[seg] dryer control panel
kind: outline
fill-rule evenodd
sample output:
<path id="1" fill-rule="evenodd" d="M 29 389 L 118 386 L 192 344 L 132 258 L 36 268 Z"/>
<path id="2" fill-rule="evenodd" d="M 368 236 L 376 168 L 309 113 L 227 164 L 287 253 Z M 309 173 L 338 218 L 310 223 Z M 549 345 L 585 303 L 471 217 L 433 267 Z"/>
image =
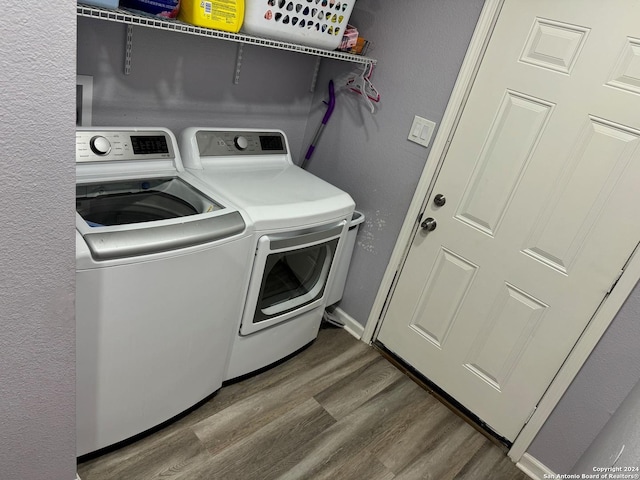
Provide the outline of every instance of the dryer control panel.
<path id="1" fill-rule="evenodd" d="M 195 136 L 200 157 L 217 156 L 258 155 L 280 154 L 279 155 L 287 154 L 286 142 L 283 135 L 278 132 L 232 131 L 224 131 L 198 130 Z"/>
<path id="2" fill-rule="evenodd" d="M 175 159 L 173 143 L 169 135 L 162 131 L 143 131 L 85 130 L 76 132 L 76 162 L 95 162 L 141 160 Z"/>

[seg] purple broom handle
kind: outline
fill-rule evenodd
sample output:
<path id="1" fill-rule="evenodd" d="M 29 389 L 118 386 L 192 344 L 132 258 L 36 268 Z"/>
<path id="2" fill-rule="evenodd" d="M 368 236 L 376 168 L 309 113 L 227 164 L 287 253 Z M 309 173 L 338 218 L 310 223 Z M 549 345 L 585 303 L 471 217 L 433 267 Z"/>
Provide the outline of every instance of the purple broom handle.
<path id="1" fill-rule="evenodd" d="M 329 85 L 329 101 L 327 109 L 322 121 L 322 124 L 326 125 L 332 114 L 334 110 L 335 106 L 335 96 L 334 85 L 333 80 L 330 80 Z"/>
<path id="2" fill-rule="evenodd" d="M 326 125 L 330 118 L 334 110 L 335 106 L 335 93 L 333 80 L 330 80 L 329 85 L 329 100 L 327 109 L 320 125 L 308 149 L 303 163 L 302 168 L 304 168 L 311 157 Z"/>

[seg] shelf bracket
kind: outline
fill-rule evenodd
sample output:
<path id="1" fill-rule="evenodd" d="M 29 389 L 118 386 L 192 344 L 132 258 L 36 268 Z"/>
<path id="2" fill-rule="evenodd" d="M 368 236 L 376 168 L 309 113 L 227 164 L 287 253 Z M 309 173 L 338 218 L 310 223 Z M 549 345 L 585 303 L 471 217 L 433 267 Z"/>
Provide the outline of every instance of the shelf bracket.
<path id="1" fill-rule="evenodd" d="M 233 81 L 234 85 L 238 85 L 239 83 L 241 69 L 243 57 L 244 44 L 242 43 L 238 43 L 236 61 L 236 65 L 234 75 L 234 79 Z"/>
<path id="2" fill-rule="evenodd" d="M 313 93 L 315 92 L 319 71 L 322 59 L 322 57 L 317 57 L 315 64 L 314 70 L 310 87 L 310 92 Z"/>
<path id="3" fill-rule="evenodd" d="M 131 72 L 132 55 L 133 41 L 133 25 L 127 25 L 126 34 L 125 56 L 124 69 L 124 74 L 128 76 Z"/>

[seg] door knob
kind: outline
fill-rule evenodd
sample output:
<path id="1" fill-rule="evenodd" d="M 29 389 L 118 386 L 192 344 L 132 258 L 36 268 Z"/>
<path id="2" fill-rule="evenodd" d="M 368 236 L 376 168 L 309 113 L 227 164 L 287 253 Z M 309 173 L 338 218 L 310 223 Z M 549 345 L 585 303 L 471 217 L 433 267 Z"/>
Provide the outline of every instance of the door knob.
<path id="1" fill-rule="evenodd" d="M 434 218 L 428 217 L 421 223 L 421 227 L 425 230 L 427 231 L 431 231 L 435 230 L 437 226 L 437 222 Z"/>
<path id="2" fill-rule="evenodd" d="M 437 194 L 434 198 L 433 201 L 435 205 L 439 207 L 444 206 L 446 202 L 446 198 L 445 196 L 441 194 Z"/>

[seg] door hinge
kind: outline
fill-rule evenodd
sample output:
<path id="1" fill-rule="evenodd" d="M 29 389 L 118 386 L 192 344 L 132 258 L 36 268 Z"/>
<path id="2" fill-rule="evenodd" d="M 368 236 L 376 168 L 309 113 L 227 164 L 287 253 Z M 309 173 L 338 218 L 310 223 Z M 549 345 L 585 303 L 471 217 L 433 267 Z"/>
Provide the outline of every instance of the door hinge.
<path id="1" fill-rule="evenodd" d="M 524 423 L 525 424 L 529 423 L 529 422 L 536 411 L 537 410 L 537 406 L 535 406 L 528 416 Z"/>
<path id="2" fill-rule="evenodd" d="M 624 269 L 621 269 L 618 273 L 610 287 L 607 292 L 609 295 L 618 283 L 621 277 L 624 272 Z"/>

